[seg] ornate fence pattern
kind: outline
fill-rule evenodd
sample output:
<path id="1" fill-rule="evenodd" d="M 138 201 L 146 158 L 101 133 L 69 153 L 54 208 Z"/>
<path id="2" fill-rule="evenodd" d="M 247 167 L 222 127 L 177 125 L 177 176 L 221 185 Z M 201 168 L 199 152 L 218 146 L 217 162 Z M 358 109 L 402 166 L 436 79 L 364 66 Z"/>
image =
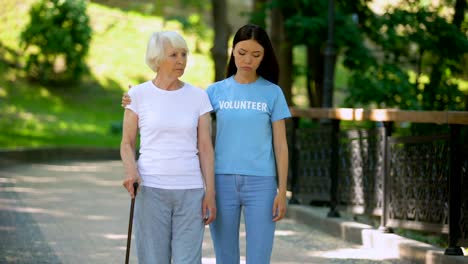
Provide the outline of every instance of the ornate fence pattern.
<path id="1" fill-rule="evenodd" d="M 345 205 L 354 213 L 358 214 L 381 215 L 382 209 L 381 189 L 384 171 L 383 162 L 383 155 L 384 145 L 383 141 L 384 133 L 384 128 L 379 128 L 370 130 L 362 130 L 341 131 L 340 136 L 339 155 L 340 159 L 339 168 L 338 179 L 339 204 Z"/>
<path id="2" fill-rule="evenodd" d="M 461 215 L 460 226 L 461 234 L 456 244 L 463 245 L 468 245 L 468 148 L 467 144 L 462 152 L 463 157 L 465 157 L 464 162 L 462 165 L 462 174 L 461 172 L 462 180 L 461 187 L 463 200 L 461 206 Z"/>
<path id="3" fill-rule="evenodd" d="M 291 155 L 290 188 L 293 192 L 293 202 L 330 204 L 330 213 L 337 208 L 359 214 L 381 217 L 381 224 L 384 231 L 395 227 L 434 232 L 449 234 L 449 245 L 445 254 L 456 255 L 463 254 L 459 246 L 468 246 L 468 112 L 457 113 L 439 112 L 420 112 L 385 110 L 366 111 L 354 109 L 312 109 L 304 110 L 292 109 L 294 117 L 289 139 Z M 403 121 L 427 123 L 447 124 L 451 134 L 421 136 L 391 137 L 393 121 Z M 354 129 L 340 132 L 339 120 L 371 120 L 385 125 L 372 129 Z M 299 128 L 298 121 L 300 117 L 332 120 L 332 126 L 322 126 L 318 128 Z"/>
<path id="4" fill-rule="evenodd" d="M 448 202 L 449 158 L 449 136 L 432 136 L 430 137 L 413 137 L 391 138 L 389 141 L 388 167 L 389 171 L 387 180 L 388 184 L 388 208 L 385 216 L 387 219 L 387 226 L 392 227 L 398 227 L 435 232 L 448 233 Z"/>

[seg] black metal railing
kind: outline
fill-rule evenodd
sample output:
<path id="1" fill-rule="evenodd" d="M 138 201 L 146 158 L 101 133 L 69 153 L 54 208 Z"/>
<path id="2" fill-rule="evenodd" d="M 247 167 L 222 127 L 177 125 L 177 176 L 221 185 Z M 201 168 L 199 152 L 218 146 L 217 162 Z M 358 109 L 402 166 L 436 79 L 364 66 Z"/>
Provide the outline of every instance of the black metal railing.
<path id="1" fill-rule="evenodd" d="M 292 108 L 293 116 L 288 129 L 291 163 L 289 187 L 292 192 L 291 203 L 327 204 L 330 208 L 329 216 L 338 217 L 340 210 L 381 218 L 381 231 L 390 232 L 393 227 L 448 234 L 448 246 L 444 254 L 451 255 L 464 255 L 460 246 L 468 246 L 468 112 L 435 112 L 386 110 L 336 109 L 302 109 Z M 440 133 L 433 135 L 392 136 L 395 121 L 403 121 L 423 123 L 445 124 L 449 133 Z M 340 120 L 369 121 L 378 122 L 372 128 L 340 129 Z M 320 120 L 315 128 L 305 128 L 300 125 L 300 118 Z"/>

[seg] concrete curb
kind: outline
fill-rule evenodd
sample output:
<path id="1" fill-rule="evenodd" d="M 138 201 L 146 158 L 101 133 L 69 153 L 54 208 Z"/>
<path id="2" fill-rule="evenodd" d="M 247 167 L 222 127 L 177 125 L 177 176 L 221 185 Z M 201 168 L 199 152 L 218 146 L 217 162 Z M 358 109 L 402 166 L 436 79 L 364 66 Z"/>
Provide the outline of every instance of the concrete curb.
<path id="1" fill-rule="evenodd" d="M 333 218 L 327 217 L 326 213 L 313 206 L 295 205 L 288 205 L 287 216 L 299 222 L 316 227 L 329 234 L 339 237 L 343 240 L 362 245 L 367 248 L 379 250 L 384 250 L 389 253 L 417 264 L 464 264 L 468 263 L 468 258 L 465 251 L 465 256 L 452 256 L 444 255 L 444 249 L 440 248 L 424 243 L 399 236 L 392 233 L 384 233 L 368 225 L 351 221 L 341 218 Z"/>

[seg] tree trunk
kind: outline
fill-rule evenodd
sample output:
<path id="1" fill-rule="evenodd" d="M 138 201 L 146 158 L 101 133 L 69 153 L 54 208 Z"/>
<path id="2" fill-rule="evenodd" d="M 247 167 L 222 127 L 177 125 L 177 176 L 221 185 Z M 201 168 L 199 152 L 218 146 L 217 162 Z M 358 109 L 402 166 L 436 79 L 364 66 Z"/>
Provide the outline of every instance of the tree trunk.
<path id="1" fill-rule="evenodd" d="M 292 68 L 293 60 L 292 51 L 293 45 L 288 39 L 284 28 L 283 17 L 280 9 L 274 7 L 271 12 L 271 27 L 270 34 L 272 42 L 273 47 L 277 56 L 280 69 L 279 84 L 282 89 L 286 99 L 289 106 L 293 105 L 292 96 Z"/>
<path id="2" fill-rule="evenodd" d="M 230 28 L 227 19 L 227 4 L 226 0 L 212 0 L 212 9 L 214 32 L 214 43 L 211 52 L 214 63 L 215 72 L 215 76 L 214 81 L 218 81 L 225 78 L 225 72 L 227 64 L 228 56 L 227 52 L 228 48 L 228 41 L 230 34 Z"/>
<path id="3" fill-rule="evenodd" d="M 439 57 L 436 61 L 432 66 L 432 70 L 430 74 L 430 82 L 425 88 L 423 97 L 424 99 L 423 103 L 424 105 L 423 110 L 443 110 L 447 106 L 442 103 L 436 105 L 436 101 L 437 91 L 440 84 L 443 79 L 444 63 L 444 58 Z M 467 4 L 466 0 L 457 0 L 455 3 L 455 11 L 452 23 L 459 29 L 461 29 L 461 25 L 464 18 L 463 18 Z"/>
<path id="4" fill-rule="evenodd" d="M 309 107 L 322 107 L 323 93 L 324 57 L 321 51 L 320 47 L 309 46 L 311 47 L 307 47 L 307 87 L 309 103 Z"/>
<path id="5" fill-rule="evenodd" d="M 266 17 L 267 17 L 266 13 L 264 9 L 265 5 L 269 0 L 252 0 L 253 6 L 252 11 L 253 17 L 252 15 L 250 19 L 251 21 L 250 22 L 258 25 L 264 28 L 266 28 Z"/>
<path id="6" fill-rule="evenodd" d="M 442 79 L 443 69 L 444 68 L 443 63 L 443 59 L 439 57 L 436 61 L 432 66 L 432 70 L 430 74 L 430 80 L 429 84 L 425 86 L 423 94 L 423 110 L 444 110 L 442 106 L 439 103 L 436 107 L 436 100 L 437 90 L 440 84 Z"/>
<path id="7" fill-rule="evenodd" d="M 463 22 L 464 21 L 465 11 L 467 7 L 467 1 L 465 0 L 457 0 L 454 7 L 455 11 L 453 21 L 452 23 L 460 30 Z"/>
<path id="8" fill-rule="evenodd" d="M 465 12 L 466 8 L 467 10 L 467 5 L 468 5 L 466 0 L 457 0 L 455 4 L 455 11 L 453 20 L 453 24 L 461 31 L 461 26 L 464 20 Z M 465 111 L 468 111 L 468 94 L 465 94 Z"/>

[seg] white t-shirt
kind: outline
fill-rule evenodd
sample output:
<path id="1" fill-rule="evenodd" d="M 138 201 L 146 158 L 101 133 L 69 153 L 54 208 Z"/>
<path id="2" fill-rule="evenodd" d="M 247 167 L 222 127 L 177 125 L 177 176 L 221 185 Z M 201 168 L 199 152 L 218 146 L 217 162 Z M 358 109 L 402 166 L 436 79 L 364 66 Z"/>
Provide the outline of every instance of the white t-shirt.
<path id="1" fill-rule="evenodd" d="M 197 140 L 197 130 L 199 117 L 208 112 L 212 111 L 212 107 L 205 91 L 186 83 L 179 90 L 169 91 L 158 88 L 150 80 L 130 89 L 129 94 L 133 101 L 127 107 L 138 115 L 138 124 L 140 136 L 140 144 L 138 164 L 138 169 L 143 181 L 144 186 L 167 189 L 183 189 L 204 188 L 198 155 Z"/>

